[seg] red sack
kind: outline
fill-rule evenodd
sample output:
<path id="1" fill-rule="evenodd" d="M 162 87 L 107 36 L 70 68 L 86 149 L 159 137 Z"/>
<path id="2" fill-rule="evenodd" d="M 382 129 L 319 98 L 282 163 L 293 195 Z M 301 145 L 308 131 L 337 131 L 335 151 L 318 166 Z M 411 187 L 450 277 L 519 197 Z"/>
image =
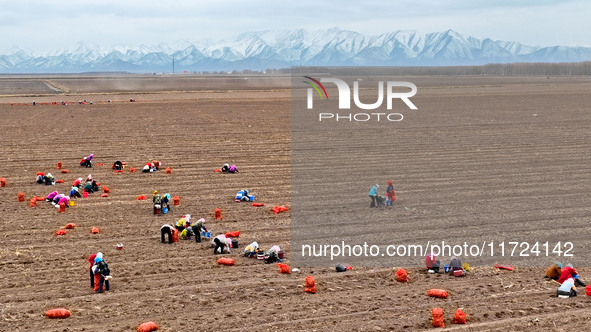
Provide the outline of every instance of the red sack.
<path id="1" fill-rule="evenodd" d="M 440 289 L 430 289 L 428 292 L 428 296 L 432 297 L 443 298 L 445 298 L 444 299 L 448 297 L 448 292 L 444 290 Z"/>
<path id="2" fill-rule="evenodd" d="M 509 271 L 513 271 L 514 268 L 512 266 L 499 264 L 495 264 L 494 267 L 500 269 L 508 270 Z"/>
<path id="3" fill-rule="evenodd" d="M 407 282 L 408 280 L 408 276 L 407 271 L 401 268 L 395 274 L 395 279 L 399 282 Z"/>
<path id="4" fill-rule="evenodd" d="M 45 200 L 45 197 L 35 197 L 37 201 L 41 201 Z"/>
<path id="5" fill-rule="evenodd" d="M 215 169 L 214 172 L 222 172 L 221 169 Z"/>
<path id="6" fill-rule="evenodd" d="M 443 310 L 440 308 L 433 308 L 432 311 L 432 323 L 433 327 L 440 327 L 444 328 L 445 326 L 443 318 Z"/>
<path id="7" fill-rule="evenodd" d="M 136 169 L 134 167 L 130 167 L 130 172 L 134 173 L 135 171 L 136 173 Z"/>
<path id="8" fill-rule="evenodd" d="M 64 169 L 60 171 L 62 172 L 60 173 L 69 173 L 69 170 Z"/>
<path id="9" fill-rule="evenodd" d="M 102 194 L 101 197 L 109 197 L 109 195 L 105 193 L 106 194 Z"/>
<path id="10" fill-rule="evenodd" d="M 279 214 L 277 213 L 288 211 L 288 208 L 282 205 L 283 206 L 277 206 L 273 207 L 272 211 L 276 214 Z"/>
<path id="11" fill-rule="evenodd" d="M 70 316 L 70 311 L 64 308 L 58 308 L 56 309 L 52 309 L 48 310 L 45 314 L 48 318 L 66 318 Z"/>
<path id="12" fill-rule="evenodd" d="M 252 206 L 256 207 L 260 207 L 264 206 L 264 203 L 252 203 Z"/>
<path id="13" fill-rule="evenodd" d="M 222 216 L 221 209 L 217 208 L 214 211 L 214 215 L 216 220 L 222 219 Z"/>
<path id="14" fill-rule="evenodd" d="M 123 170 L 115 170 L 114 173 L 122 173 L 125 171 Z"/>
<path id="15" fill-rule="evenodd" d="M 456 312 L 455 312 L 453 324 L 466 324 L 466 314 L 459 309 L 458 308 Z"/>
<path id="16" fill-rule="evenodd" d="M 291 272 L 288 265 L 279 263 L 276 265 L 278 266 L 280 270 L 278 271 L 281 273 L 290 274 Z"/>
<path id="17" fill-rule="evenodd" d="M 97 163 L 97 166 L 104 166 L 104 163 Z"/>
<path id="18" fill-rule="evenodd" d="M 77 226 L 73 223 L 68 223 L 65 227 L 65 229 L 72 229 L 76 227 Z"/>
<path id="19" fill-rule="evenodd" d="M 218 259 L 217 264 L 226 265 L 234 265 L 235 262 L 234 259 L 230 258 L 223 257 L 223 258 Z"/>
<path id="20" fill-rule="evenodd" d="M 110 189 L 107 187 L 103 185 L 102 190 L 103 188 L 104 193 L 110 193 Z"/>
<path id="21" fill-rule="evenodd" d="M 56 167 L 57 169 L 61 169 L 62 165 L 62 162 L 58 162 Z"/>
<path id="22" fill-rule="evenodd" d="M 37 206 L 36 203 L 37 202 L 36 197 L 32 197 L 34 198 L 31 198 L 30 203 L 30 207 L 35 207 Z"/>
<path id="23" fill-rule="evenodd" d="M 137 200 L 144 200 L 148 198 L 144 195 L 140 195 L 142 196 L 137 197 Z"/>
<path id="24" fill-rule="evenodd" d="M 153 322 L 146 322 L 142 324 L 137 328 L 137 331 L 139 332 L 149 332 L 158 330 L 158 326 Z"/>
<path id="25" fill-rule="evenodd" d="M 93 234 L 98 234 L 100 232 L 99 228 L 95 226 L 96 227 L 92 227 L 91 232 Z"/>
<path id="26" fill-rule="evenodd" d="M 64 180 L 56 180 L 55 183 L 64 183 Z"/>
<path id="27" fill-rule="evenodd" d="M 235 232 L 231 232 L 225 233 L 225 237 L 227 238 L 234 237 L 239 237 L 240 233 L 240 231 L 233 231 Z"/>
<path id="28" fill-rule="evenodd" d="M 166 174 L 171 174 L 171 169 L 172 168 L 168 167 L 166 169 Z"/>
<path id="29" fill-rule="evenodd" d="M 36 175 L 39 176 L 43 176 L 46 174 L 42 172 L 37 172 Z"/>
<path id="30" fill-rule="evenodd" d="M 59 229 L 61 230 L 57 230 L 55 234 L 57 236 L 66 235 L 67 233 L 68 232 L 64 229 Z"/>
<path id="31" fill-rule="evenodd" d="M 453 272 L 453 276 L 456 277 L 461 277 L 465 276 L 465 274 L 464 270 L 454 270 Z"/>
<path id="32" fill-rule="evenodd" d="M 179 233 L 178 229 L 174 228 L 172 230 L 172 238 L 173 242 L 178 242 L 179 240 Z"/>
<path id="33" fill-rule="evenodd" d="M 306 286 L 304 290 L 305 292 L 312 293 L 316 293 L 316 286 L 315 281 L 313 276 L 309 276 L 305 278 L 306 284 Z"/>

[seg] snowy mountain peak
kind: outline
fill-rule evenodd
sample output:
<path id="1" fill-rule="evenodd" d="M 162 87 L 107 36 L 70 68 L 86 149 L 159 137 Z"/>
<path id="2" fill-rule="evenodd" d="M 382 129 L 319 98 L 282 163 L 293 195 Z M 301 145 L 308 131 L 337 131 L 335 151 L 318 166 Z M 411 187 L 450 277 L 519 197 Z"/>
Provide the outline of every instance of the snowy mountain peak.
<path id="1" fill-rule="evenodd" d="M 326 30 L 310 30 L 300 29 L 245 32 L 231 39 L 220 41 L 203 40 L 195 42 L 181 40 L 170 43 L 131 46 L 117 45 L 106 48 L 89 41 L 81 41 L 56 53 L 40 55 L 34 51 L 15 47 L 4 55 L 0 55 L 0 73 L 39 73 L 99 71 L 126 71 L 139 72 L 170 71 L 172 59 L 178 64 L 178 70 L 198 71 L 277 68 L 303 65 L 308 66 L 342 66 L 365 65 L 377 66 L 456 65 L 474 65 L 490 63 L 529 62 L 571 62 L 591 60 L 591 48 L 558 46 L 544 47 L 524 45 L 515 41 L 499 41 L 489 38 L 479 38 L 463 35 L 453 30 L 429 33 L 421 33 L 410 30 L 400 30 L 377 35 L 367 35 L 334 27 Z"/>

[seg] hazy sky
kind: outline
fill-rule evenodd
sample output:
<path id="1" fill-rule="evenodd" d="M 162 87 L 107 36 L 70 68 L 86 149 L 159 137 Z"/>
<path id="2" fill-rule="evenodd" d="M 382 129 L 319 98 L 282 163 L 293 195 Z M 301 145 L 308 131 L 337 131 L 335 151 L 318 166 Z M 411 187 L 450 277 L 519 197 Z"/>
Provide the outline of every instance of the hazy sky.
<path id="1" fill-rule="evenodd" d="M 564 0 L 560 1 L 536 0 L 527 1 L 515 0 L 433 0 L 429 1 L 413 0 L 392 1 L 384 0 L 355 1 L 301 0 L 296 1 L 228 0 L 56 0 L 52 1 L 30 0 L 0 0 L 0 53 L 7 53 L 14 45 L 44 53 L 73 46 L 78 41 L 89 41 L 102 46 L 169 43 L 180 40 L 193 41 L 205 39 L 219 40 L 233 37 L 242 32 L 275 29 L 302 28 L 312 30 L 338 27 L 367 34 L 376 34 L 398 30 L 416 30 L 420 32 L 434 32 L 452 29 L 460 33 L 477 37 L 490 37 L 494 39 L 517 41 L 532 45 L 562 45 L 591 46 L 591 0 Z"/>

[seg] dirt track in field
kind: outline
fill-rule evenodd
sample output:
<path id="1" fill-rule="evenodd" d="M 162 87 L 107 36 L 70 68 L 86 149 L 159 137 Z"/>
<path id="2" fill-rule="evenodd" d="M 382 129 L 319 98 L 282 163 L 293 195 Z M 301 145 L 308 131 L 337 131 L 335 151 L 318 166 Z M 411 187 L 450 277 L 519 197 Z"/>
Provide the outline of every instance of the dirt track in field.
<path id="1" fill-rule="evenodd" d="M 552 296 L 557 285 L 543 280 L 543 268 L 518 268 L 512 272 L 477 266 L 466 278 L 429 275 L 411 266 L 409 284 L 392 281 L 392 268 L 361 268 L 345 273 L 335 273 L 332 268 L 303 268 L 301 273 L 279 275 L 277 267 L 241 257 L 242 247 L 228 255 L 238 262 L 234 267 L 218 266 L 208 243 L 180 242 L 172 245 L 160 244 L 159 227 L 189 213 L 195 218 L 204 217 L 213 233 L 241 230 L 240 245 L 256 240 L 265 247 L 276 244 L 285 249 L 290 263 L 290 211 L 275 216 L 269 209 L 275 205 L 290 205 L 290 92 L 274 80 L 251 83 L 260 90 L 239 86 L 234 82 L 217 83 L 186 81 L 176 87 L 168 81 L 165 93 L 156 92 L 157 83 L 137 77 L 137 89 L 114 90 L 107 79 L 100 89 L 89 80 L 51 77 L 52 81 L 76 94 L 52 94 L 41 78 L 0 79 L 0 138 L 3 144 L 0 156 L 0 176 L 7 179 L 7 187 L 0 189 L 0 331 L 133 331 L 142 321 L 156 321 L 162 331 L 227 330 L 332 330 L 414 330 L 431 328 L 431 308 L 443 307 L 446 326 L 459 330 L 521 330 L 527 328 L 558 330 L 567 323 L 570 329 L 584 330 L 590 317 L 590 301 L 580 289 L 580 297 L 561 301 Z M 531 199 L 543 201 L 542 217 L 525 221 L 534 228 L 536 222 L 575 223 L 580 234 L 588 231 L 590 187 L 590 148 L 589 83 L 581 80 L 534 78 L 459 78 L 428 79 L 423 106 L 442 111 L 406 118 L 395 149 L 399 159 L 397 185 L 398 204 L 392 212 L 404 225 L 419 217 L 426 222 L 439 223 L 444 217 L 477 220 L 483 211 L 502 213 L 484 204 L 494 195 L 497 204 L 506 197 L 517 212 L 504 212 L 502 222 L 524 221 L 523 216 L 534 216 L 541 207 Z M 29 208 L 28 199 L 55 190 L 66 193 L 74 179 L 89 174 L 112 190 L 108 199 L 94 194 L 78 201 L 63 215 L 45 202 Z M 89 289 L 87 257 L 102 250 L 114 276 L 110 292 L 98 295 Z M 150 202 L 135 200 L 140 194 L 150 197 L 153 190 L 180 196 L 181 202 L 167 215 L 152 216 Z M 150 159 L 161 160 L 172 172 L 114 174 L 109 166 L 118 159 L 138 169 Z M 50 187 L 33 183 L 36 171 L 51 172 L 66 183 Z M 234 193 L 247 187 L 265 207 L 233 202 Z M 73 315 L 65 320 L 49 320 L 42 313 L 55 306 L 69 308 Z M 303 293 L 304 278 L 312 272 L 318 283 L 318 294 Z M 212 172 L 225 162 L 237 164 L 240 174 L 224 175 Z M 468 325 L 458 326 L 450 323 L 457 307 L 468 314 Z M 447 300 L 429 298 L 426 294 L 430 288 L 445 288 L 451 295 Z M 90 153 L 95 153 L 95 167 L 89 170 L 78 166 L 79 159 Z M 450 184 L 463 189 L 449 206 L 440 200 L 450 194 Z M 505 106 L 485 110 L 485 105 L 497 105 L 504 97 L 520 103 L 513 109 Z M 55 237 L 55 231 L 71 221 L 78 226 L 63 237 Z M 516 166 L 513 177 L 495 173 L 496 168 Z M 485 193 L 479 188 L 496 180 L 501 184 Z M 222 209 L 223 220 L 213 221 L 214 208 Z M 67 107 L 42 104 L 63 100 L 71 102 Z M 584 280 L 591 281 L 589 268 L 579 268 Z M 59 160 L 70 173 L 62 174 L 54 167 Z M 18 203 L 17 192 L 25 192 L 26 202 Z M 91 226 L 99 226 L 101 234 L 90 235 Z M 76 104 L 76 100 L 93 100 L 93 105 Z M 116 243 L 124 243 L 124 250 L 116 250 Z M 470 105 L 483 105 L 477 112 Z M 528 158 L 541 153 L 540 159 Z M 33 99 L 40 105 L 30 106 Z"/>

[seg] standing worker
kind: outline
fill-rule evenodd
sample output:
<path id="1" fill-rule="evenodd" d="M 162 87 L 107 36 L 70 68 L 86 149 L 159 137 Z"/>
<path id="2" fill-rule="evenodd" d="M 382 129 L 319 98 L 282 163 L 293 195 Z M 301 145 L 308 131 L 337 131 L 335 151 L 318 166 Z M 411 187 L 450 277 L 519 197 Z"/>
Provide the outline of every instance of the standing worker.
<path id="1" fill-rule="evenodd" d="M 154 214 L 158 214 L 158 211 L 161 209 L 162 205 L 162 199 L 160 195 L 159 196 L 158 191 L 154 191 L 153 194 L 153 208 Z"/>
<path id="2" fill-rule="evenodd" d="M 395 193 L 393 185 L 393 183 L 390 179 L 386 188 L 386 196 L 388 197 L 387 206 L 392 206 L 394 203 L 396 199 Z"/>
<path id="3" fill-rule="evenodd" d="M 369 196 L 371 198 L 371 202 L 370 207 L 371 208 L 377 207 L 376 203 L 377 193 L 379 186 L 380 185 L 376 184 L 370 189 Z"/>
<path id="4" fill-rule="evenodd" d="M 99 252 L 95 259 L 95 263 L 93 267 L 95 287 L 94 290 L 98 293 L 103 293 L 104 290 L 109 291 L 110 286 L 109 281 L 111 278 L 110 274 L 110 270 L 107 263 L 103 260 L 103 254 Z"/>
<path id="5" fill-rule="evenodd" d="M 205 220 L 204 218 L 200 218 L 196 223 L 192 225 L 192 229 L 195 235 L 195 241 L 196 243 L 200 243 L 201 241 L 201 233 L 202 231 L 207 232 L 207 228 L 202 224 L 206 221 Z"/>
<path id="6" fill-rule="evenodd" d="M 92 270 L 93 264 L 94 266 L 94 261 L 97 256 L 97 254 L 92 254 L 89 258 L 88 260 L 89 264 L 90 285 L 91 288 L 94 288 L 95 283 L 94 282 L 94 275 Z"/>
<path id="7" fill-rule="evenodd" d="M 165 214 L 169 212 L 170 212 L 170 204 L 169 206 L 170 199 L 171 197 L 169 193 L 162 195 L 162 210 Z"/>

